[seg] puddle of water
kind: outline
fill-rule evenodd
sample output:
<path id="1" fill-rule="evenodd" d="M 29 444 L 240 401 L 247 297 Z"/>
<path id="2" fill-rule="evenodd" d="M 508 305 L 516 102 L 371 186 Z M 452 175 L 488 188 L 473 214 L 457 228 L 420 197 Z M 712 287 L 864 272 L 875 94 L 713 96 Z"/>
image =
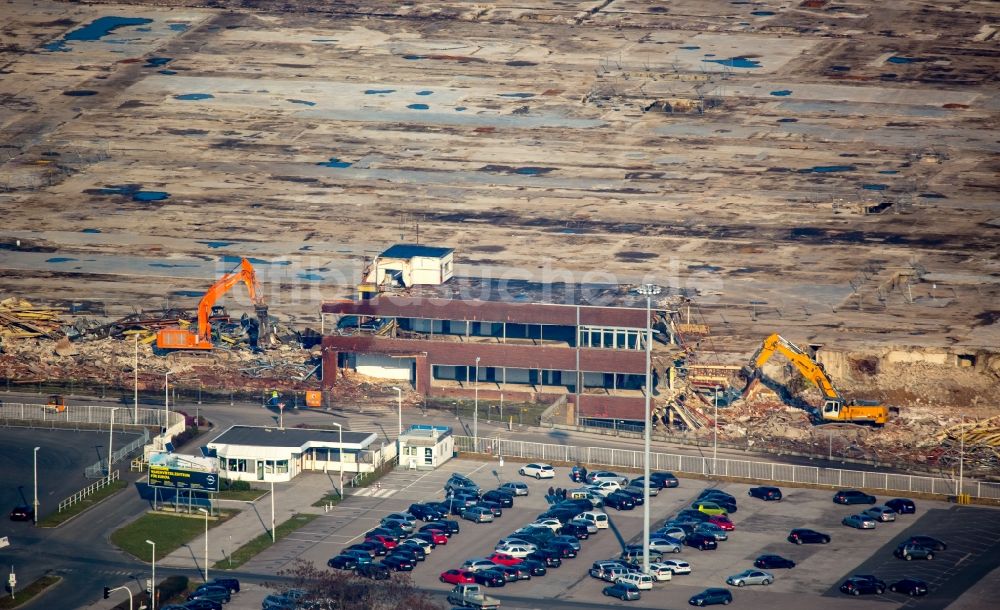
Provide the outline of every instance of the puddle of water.
<path id="1" fill-rule="evenodd" d="M 364 94 L 367 95 L 388 94 L 396 92 L 394 89 L 369 89 L 364 91 Z"/>
<path id="2" fill-rule="evenodd" d="M 169 196 L 168 192 L 154 191 L 138 191 L 132 194 L 132 199 L 135 201 L 146 202 L 166 200 Z"/>
<path id="3" fill-rule="evenodd" d="M 311 245 L 307 245 L 299 248 L 300 251 L 311 251 L 313 248 L 313 246 Z"/>
<path id="4" fill-rule="evenodd" d="M 403 58 L 405 60 L 422 60 L 426 58 L 425 56 L 419 55 L 404 55 Z"/>
<path id="5" fill-rule="evenodd" d="M 196 264 L 180 264 L 158 263 L 149 263 L 149 267 L 164 268 L 196 268 L 200 266 Z"/>
<path id="6" fill-rule="evenodd" d="M 299 273 L 297 276 L 298 278 L 306 280 L 318 281 L 323 279 L 323 276 L 313 273 Z"/>
<path id="7" fill-rule="evenodd" d="M 782 118 L 777 120 L 778 123 L 793 123 L 798 122 L 798 118 Z"/>
<path id="8" fill-rule="evenodd" d="M 111 16 L 103 16 L 82 27 L 67 33 L 63 38 L 42 46 L 47 51 L 63 51 L 67 53 L 70 49 L 66 46 L 66 42 L 79 41 L 96 41 L 109 34 L 119 28 L 129 26 L 138 26 L 152 23 L 153 19 L 143 18 L 134 18 Z"/>
<path id="9" fill-rule="evenodd" d="M 514 172 L 515 174 L 524 175 L 542 175 L 551 172 L 554 168 L 534 167 L 529 167 L 520 167 L 515 169 Z"/>
<path id="10" fill-rule="evenodd" d="M 832 71 L 839 72 L 847 72 L 851 70 L 851 68 L 847 66 L 839 65 L 835 65 L 830 67 L 831 72 Z"/>
<path id="11" fill-rule="evenodd" d="M 732 58 L 717 60 L 702 60 L 706 62 L 716 63 L 727 67 L 742 68 L 756 68 L 760 67 L 760 62 L 756 60 L 743 57 L 732 57 Z"/>
<path id="12" fill-rule="evenodd" d="M 681 51 L 682 50 L 689 50 L 687 51 L 696 50 L 700 50 L 699 46 L 688 45 L 690 46 L 683 46 L 679 47 Z"/>
<path id="13" fill-rule="evenodd" d="M 536 66 L 538 63 L 534 62 L 523 60 L 513 60 L 506 62 L 506 66 L 517 67 L 527 67 Z"/>
<path id="14" fill-rule="evenodd" d="M 460 106 L 455 108 L 455 111 L 461 112 L 466 110 L 468 108 Z"/>
<path id="15" fill-rule="evenodd" d="M 177 291 L 173 291 L 171 294 L 175 296 L 200 298 L 204 296 L 204 292 L 197 291 L 191 290 L 179 290 Z"/>
<path id="16" fill-rule="evenodd" d="M 775 12 L 771 11 L 762 10 L 760 11 L 752 11 L 750 14 L 753 16 L 763 17 L 766 16 L 771 16 L 775 15 Z"/>
<path id="17" fill-rule="evenodd" d="M 317 104 L 314 102 L 305 100 L 293 99 L 290 98 L 285 100 L 291 103 L 305 105 L 310 106 L 314 106 Z"/>
<path id="18" fill-rule="evenodd" d="M 565 229 L 560 232 L 563 234 L 578 234 L 577 230 L 571 229 Z"/>
<path id="19" fill-rule="evenodd" d="M 333 43 L 337 42 L 337 39 L 334 39 L 323 38 L 319 39 L 312 39 L 312 42 L 321 43 Z"/>
<path id="20" fill-rule="evenodd" d="M 811 168 L 807 168 L 798 170 L 799 173 L 825 173 L 846 172 L 853 171 L 857 168 L 852 165 L 833 165 L 831 166 L 815 166 Z"/>
<path id="21" fill-rule="evenodd" d="M 502 97 L 517 98 L 525 99 L 527 98 L 531 98 L 535 96 L 535 94 L 529 93 L 520 92 L 518 93 L 503 93 L 498 95 Z"/>
<path id="22" fill-rule="evenodd" d="M 140 27 L 136 28 L 137 33 L 138 32 L 150 32 L 152 31 L 151 28 L 147 27 Z"/>
<path id="23" fill-rule="evenodd" d="M 129 195 L 136 192 L 141 189 L 140 185 L 120 185 L 118 186 L 113 186 L 92 190 L 88 190 L 84 192 L 94 192 L 100 195 Z"/>
<path id="24" fill-rule="evenodd" d="M 237 242 L 219 241 L 198 241 L 198 243 L 208 246 L 210 248 L 215 249 L 225 247 L 232 245 Z"/>
<path id="25" fill-rule="evenodd" d="M 882 170 L 877 173 L 887 175 L 899 174 L 898 170 Z"/>
<path id="26" fill-rule="evenodd" d="M 893 64 L 908 64 L 918 62 L 923 60 L 919 60 L 921 59 L 902 56 L 892 56 L 888 58 L 887 62 Z"/>
<path id="27" fill-rule="evenodd" d="M 921 198 L 940 199 L 947 199 L 947 196 L 940 193 L 934 192 L 928 192 L 926 193 L 922 193 L 919 195 Z"/>
<path id="28" fill-rule="evenodd" d="M 883 191 L 888 189 L 888 186 L 884 184 L 863 184 L 861 189 L 872 191 Z"/>
<path id="29" fill-rule="evenodd" d="M 175 100 L 190 101 L 212 99 L 215 97 L 211 94 L 199 93 L 191 93 L 189 94 L 181 94 L 173 96 Z"/>
<path id="30" fill-rule="evenodd" d="M 320 162 L 316 165 L 327 167 L 336 168 L 346 168 L 351 166 L 353 164 L 351 162 L 341 161 L 339 158 L 333 157 L 325 162 Z"/>
<path id="31" fill-rule="evenodd" d="M 407 108 L 415 110 L 426 110 L 430 108 L 427 104 L 419 103 L 414 103 L 416 104 L 411 104 L 407 105 Z"/>
<path id="32" fill-rule="evenodd" d="M 92 96 L 97 94 L 97 91 L 89 90 L 72 90 L 70 91 L 64 91 L 63 95 L 75 97 L 79 97 Z"/>
<path id="33" fill-rule="evenodd" d="M 721 267 L 705 264 L 700 264 L 696 265 L 688 265 L 688 270 L 695 272 L 701 271 L 710 272 L 717 272 L 722 270 Z"/>
<path id="34" fill-rule="evenodd" d="M 185 23 L 172 23 L 168 25 L 169 30 L 180 32 L 186 31 L 189 27 L 189 24 Z"/>
<path id="35" fill-rule="evenodd" d="M 151 57 L 147 59 L 147 63 L 142 67 L 160 67 L 164 66 L 168 63 L 173 60 L 173 58 L 165 57 Z"/>
<path id="36" fill-rule="evenodd" d="M 92 234 L 98 234 L 103 232 L 99 229 L 93 228 L 85 228 L 80 231 L 81 233 Z"/>
<path id="37" fill-rule="evenodd" d="M 433 94 L 433 90 L 422 90 L 417 92 L 416 91 L 416 95 L 421 96 L 427 96 Z"/>
<path id="38" fill-rule="evenodd" d="M 76 261 L 79 259 L 64 257 L 54 257 L 45 260 L 45 262 L 50 263 L 60 263 Z"/>
<path id="39" fill-rule="evenodd" d="M 711 53 L 707 53 L 702 56 L 706 57 L 715 57 L 715 54 Z"/>
<path id="40" fill-rule="evenodd" d="M 291 261 L 269 261 L 262 259 L 247 257 L 248 261 L 255 265 L 279 265 L 286 266 L 291 265 Z M 237 264 L 241 263 L 243 257 L 227 255 L 222 257 L 222 262 Z"/>
<path id="41" fill-rule="evenodd" d="M 158 73 L 164 75 L 173 75 L 177 74 L 177 72 L 173 70 L 166 69 L 164 70 L 159 70 Z"/>
<path id="42" fill-rule="evenodd" d="M 788 96 L 792 94 L 792 90 L 778 90 L 770 92 L 771 97 L 772 96 L 776 96 L 783 97 Z"/>

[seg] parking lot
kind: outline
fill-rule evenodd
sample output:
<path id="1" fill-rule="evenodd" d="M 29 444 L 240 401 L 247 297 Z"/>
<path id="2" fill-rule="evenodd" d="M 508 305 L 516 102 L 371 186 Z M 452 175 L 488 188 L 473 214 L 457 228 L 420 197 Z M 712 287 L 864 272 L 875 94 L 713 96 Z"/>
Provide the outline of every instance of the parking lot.
<path id="1" fill-rule="evenodd" d="M 796 561 L 794 570 L 771 570 L 776 581 L 768 586 L 731 587 L 735 604 L 748 607 L 803 608 L 878 607 L 937 608 L 945 606 L 997 565 L 1000 530 L 995 524 L 996 509 L 954 506 L 943 502 L 917 501 L 917 515 L 900 515 L 896 522 L 878 524 L 874 530 L 856 530 L 841 525 L 841 519 L 868 507 L 834 505 L 831 492 L 786 488 L 782 502 L 766 502 L 747 496 L 748 484 L 723 483 L 717 487 L 735 496 L 740 509 L 730 516 L 736 528 L 717 550 L 701 551 L 687 547 L 673 558 L 690 562 L 693 572 L 656 585 L 638 601 L 622 602 L 600 594 L 606 584 L 586 574 L 593 561 L 616 557 L 624 544 L 641 539 L 642 507 L 627 511 L 608 510 L 612 526 L 583 541 L 581 554 L 543 576 L 489 590 L 509 608 L 534 608 L 581 604 L 603 604 L 641 607 L 678 608 L 687 606 L 688 597 L 707 587 L 725 587 L 726 577 L 751 567 L 758 554 L 774 553 Z M 538 481 L 517 475 L 518 464 L 508 462 L 501 472 L 497 464 L 456 459 L 434 472 L 392 472 L 381 480 L 381 488 L 366 488 L 246 566 L 254 570 L 279 569 L 280 557 L 297 556 L 321 565 L 345 547 L 356 542 L 387 513 L 406 510 L 410 503 L 444 498 L 443 485 L 453 471 L 468 475 L 487 491 L 505 480 L 523 480 L 530 488 L 529 496 L 521 497 L 493 523 L 477 524 L 460 519 L 461 531 L 447 545 L 438 547 L 410 574 L 418 587 L 443 593 L 451 588 L 437 579 L 442 571 L 460 566 L 465 559 L 489 556 L 498 540 L 533 520 L 549 506 L 544 496 L 549 486 L 573 488 L 566 468 L 557 468 L 556 479 Z M 931 595 L 914 601 L 891 593 L 849 598 L 837 590 L 846 577 L 856 573 L 874 573 L 889 584 L 906 575 L 921 578 L 931 584 Z M 650 501 L 653 526 L 690 505 L 700 491 L 712 483 L 682 478 L 680 488 L 664 490 Z M 934 536 L 948 543 L 948 550 L 938 553 L 932 561 L 903 561 L 891 556 L 898 540 L 916 533 Z M 831 535 L 831 544 L 795 545 L 786 541 L 790 528 L 809 527 Z"/>

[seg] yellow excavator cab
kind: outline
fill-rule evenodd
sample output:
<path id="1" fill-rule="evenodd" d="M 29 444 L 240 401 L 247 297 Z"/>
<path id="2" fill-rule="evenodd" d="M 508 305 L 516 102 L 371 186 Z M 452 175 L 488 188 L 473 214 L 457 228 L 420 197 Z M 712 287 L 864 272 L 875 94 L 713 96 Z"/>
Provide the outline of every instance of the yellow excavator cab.
<path id="1" fill-rule="evenodd" d="M 66 411 L 66 406 L 64 398 L 62 395 L 50 395 L 47 404 L 45 405 L 47 409 L 59 413 Z"/>

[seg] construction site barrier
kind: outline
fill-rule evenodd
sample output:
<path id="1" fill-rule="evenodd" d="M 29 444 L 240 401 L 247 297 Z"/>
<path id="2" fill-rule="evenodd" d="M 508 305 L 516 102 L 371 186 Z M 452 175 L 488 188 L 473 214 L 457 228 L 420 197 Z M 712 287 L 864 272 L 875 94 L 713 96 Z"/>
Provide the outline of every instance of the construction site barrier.
<path id="1" fill-rule="evenodd" d="M 710 476 L 720 476 L 748 479 L 765 482 L 819 485 L 841 488 L 859 488 L 906 493 L 924 493 L 951 496 L 1000 500 L 1000 484 L 964 478 L 960 490 L 957 478 L 912 475 L 899 473 L 873 472 L 721 458 L 714 461 L 711 457 L 650 452 L 650 469 Z M 459 451 L 535 460 L 576 463 L 609 467 L 642 468 L 644 463 L 644 451 L 595 447 L 583 447 L 537 443 L 490 437 L 478 437 L 478 446 L 472 436 L 455 436 L 455 449 Z"/>
<path id="2" fill-rule="evenodd" d="M 61 512 L 76 503 L 80 501 L 106 486 L 119 479 L 119 471 L 115 470 L 110 475 L 99 480 L 78 492 L 60 502 L 58 506 L 58 512 Z"/>

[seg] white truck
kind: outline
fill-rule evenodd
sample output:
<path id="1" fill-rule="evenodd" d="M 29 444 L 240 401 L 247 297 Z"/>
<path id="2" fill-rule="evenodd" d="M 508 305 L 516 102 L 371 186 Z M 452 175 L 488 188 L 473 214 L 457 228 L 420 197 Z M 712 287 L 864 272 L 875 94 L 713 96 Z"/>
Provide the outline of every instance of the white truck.
<path id="1" fill-rule="evenodd" d="M 495 610 L 500 608 L 500 601 L 485 594 L 483 588 L 477 584 L 461 584 L 454 587 L 448 594 L 447 601 L 452 604 L 458 606 L 474 608 L 478 610 Z"/>

